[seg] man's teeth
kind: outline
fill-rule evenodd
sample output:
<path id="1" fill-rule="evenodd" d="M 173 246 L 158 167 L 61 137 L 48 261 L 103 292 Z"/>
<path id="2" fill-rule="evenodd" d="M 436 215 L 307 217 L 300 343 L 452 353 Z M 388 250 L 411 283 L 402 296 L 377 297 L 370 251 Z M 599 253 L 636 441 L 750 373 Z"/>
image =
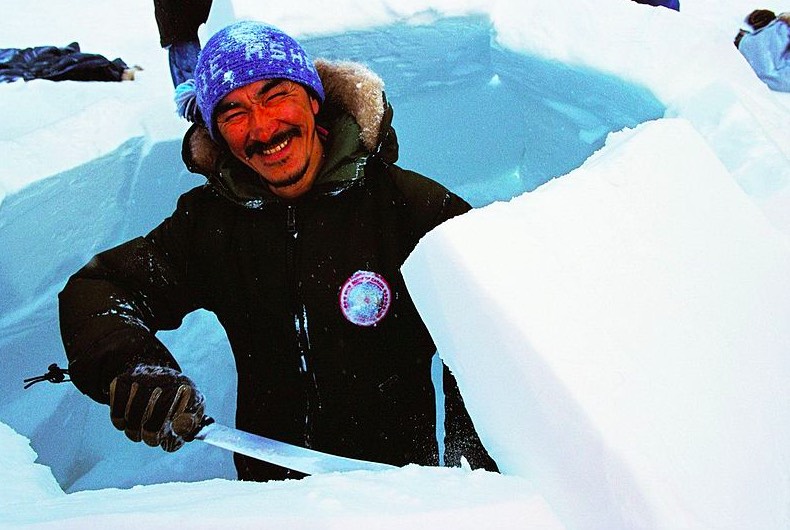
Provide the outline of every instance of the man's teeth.
<path id="1" fill-rule="evenodd" d="M 281 150 L 289 143 L 290 139 L 291 138 L 288 138 L 281 143 L 269 149 L 265 150 L 262 151 L 262 154 L 266 156 L 273 154 L 280 151 Z"/>

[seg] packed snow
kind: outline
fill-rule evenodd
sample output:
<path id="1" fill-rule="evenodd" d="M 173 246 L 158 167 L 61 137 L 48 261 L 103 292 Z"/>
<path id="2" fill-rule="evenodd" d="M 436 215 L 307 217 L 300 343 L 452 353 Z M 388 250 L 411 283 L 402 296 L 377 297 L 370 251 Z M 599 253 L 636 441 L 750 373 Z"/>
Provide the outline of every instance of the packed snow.
<path id="1" fill-rule="evenodd" d="M 313 56 L 359 60 L 381 74 L 393 106 L 403 166 L 436 178 L 478 207 L 428 234 L 403 268 L 412 293 L 439 346 L 439 353 L 456 375 L 479 433 L 503 473 L 411 466 L 393 471 L 337 473 L 267 484 L 237 482 L 229 453 L 195 441 L 172 455 L 130 442 L 110 425 L 107 408 L 92 402 L 69 384 L 22 387 L 22 380 L 65 360 L 58 333 L 56 295 L 69 276 L 95 253 L 147 231 L 171 212 L 180 193 L 202 182 L 180 162 L 180 140 L 188 125 L 175 115 L 166 52 L 160 48 L 150 1 L 6 0 L 0 26 L 0 48 L 79 42 L 83 50 L 143 66 L 133 83 L 30 82 L 0 85 L 0 349 L 2 353 L 0 423 L 0 528 L 170 527 L 295 528 L 681 528 L 784 529 L 790 526 L 790 329 L 790 129 L 790 95 L 771 91 L 758 80 L 731 41 L 753 8 L 789 10 L 782 1 L 686 0 L 678 12 L 622 0 L 499 1 L 495 0 L 338 0 L 317 10 L 316 2 L 259 3 L 252 0 L 216 0 L 201 39 L 235 19 L 264 19 L 299 37 Z M 199 312 L 162 338 L 207 396 L 209 414 L 231 426 L 235 407 L 235 368 L 222 330 L 210 314 Z"/>

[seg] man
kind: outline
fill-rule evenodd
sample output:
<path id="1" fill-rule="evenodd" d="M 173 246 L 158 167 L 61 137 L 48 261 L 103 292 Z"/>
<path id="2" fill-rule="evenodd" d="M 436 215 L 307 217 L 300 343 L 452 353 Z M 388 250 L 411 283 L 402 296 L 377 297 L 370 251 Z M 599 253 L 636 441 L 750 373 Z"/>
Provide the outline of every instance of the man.
<path id="1" fill-rule="evenodd" d="M 207 175 L 208 183 L 183 195 L 173 215 L 147 235 L 100 254 L 70 280 L 61 295 L 61 328 L 72 380 L 87 396 L 110 405 L 112 422 L 132 439 L 174 450 L 190 439 L 203 416 L 203 397 L 153 333 L 177 327 L 185 314 L 199 307 L 213 311 L 227 332 L 238 370 L 237 428 L 330 453 L 400 465 L 438 463 L 434 394 L 429 367 L 436 348 L 410 297 L 399 269 L 420 238 L 439 223 L 469 209 L 465 202 L 431 180 L 395 166 L 397 143 L 381 80 L 363 66 L 352 63 L 313 62 L 297 42 L 274 27 L 242 21 L 220 31 L 207 42 L 196 66 L 195 91 L 203 125 L 194 125 L 184 139 L 184 159 L 190 169 Z M 497 470 L 478 438 L 450 372 L 444 368 L 446 464 L 457 465 L 463 455 L 473 467 Z M 241 480 L 267 480 L 302 476 L 295 472 L 237 455 L 234 460 Z"/>

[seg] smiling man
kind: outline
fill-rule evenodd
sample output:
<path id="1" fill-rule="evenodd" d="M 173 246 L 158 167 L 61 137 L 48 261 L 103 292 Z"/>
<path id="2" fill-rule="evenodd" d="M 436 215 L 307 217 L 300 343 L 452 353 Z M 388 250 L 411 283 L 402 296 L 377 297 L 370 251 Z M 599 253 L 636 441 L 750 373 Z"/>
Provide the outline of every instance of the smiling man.
<path id="1" fill-rule="evenodd" d="M 396 166 L 398 147 L 381 79 L 361 64 L 312 62 L 298 42 L 271 25 L 242 21 L 219 31 L 203 47 L 195 73 L 195 95 L 201 118 L 183 139 L 186 167 L 207 177 L 207 184 L 183 194 L 174 213 L 150 233 L 100 254 L 71 278 L 60 296 L 61 328 L 72 379 L 81 391 L 110 407 L 111 422 L 131 439 L 173 451 L 190 439 L 204 415 L 204 398 L 154 333 L 178 327 L 186 314 L 201 307 L 214 312 L 226 331 L 235 357 L 238 377 L 237 428 L 329 453 L 395 464 L 437 465 L 436 412 L 430 366 L 436 348 L 408 293 L 399 268 L 422 236 L 440 223 L 470 209 L 464 201 L 429 179 Z M 476 433 L 451 373 L 444 367 L 446 464 L 458 466 L 463 455 L 473 467 L 497 470 Z M 296 472 L 235 455 L 239 479 L 268 480 L 302 476 Z"/>

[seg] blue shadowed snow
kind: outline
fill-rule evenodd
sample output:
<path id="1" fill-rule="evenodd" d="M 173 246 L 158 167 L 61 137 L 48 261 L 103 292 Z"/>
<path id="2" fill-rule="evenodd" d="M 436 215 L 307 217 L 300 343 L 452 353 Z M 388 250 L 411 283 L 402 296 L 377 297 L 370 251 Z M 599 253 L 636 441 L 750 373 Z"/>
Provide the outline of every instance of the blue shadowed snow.
<path id="1" fill-rule="evenodd" d="M 495 44 L 489 23 L 485 17 L 443 19 L 427 26 L 396 25 L 380 29 L 305 41 L 305 47 L 316 57 L 356 60 L 367 64 L 384 79 L 387 95 L 395 110 L 394 123 L 402 149 L 399 164 L 435 178 L 477 207 L 533 190 L 550 179 L 569 173 L 603 145 L 607 133 L 664 116 L 665 107 L 647 89 L 590 69 L 503 50 Z"/>
<path id="2" fill-rule="evenodd" d="M 29 438 L 42 464 L 51 466 L 56 479 L 68 491 L 159 482 L 200 480 L 212 476 L 235 477 L 229 454 L 202 444 L 190 444 L 178 453 L 200 453 L 201 468 L 185 467 L 192 458 L 178 458 L 129 441 L 109 425 L 107 408 L 89 401 L 70 385 L 39 385 L 23 392 L 22 379 L 43 373 L 51 362 L 66 363 L 57 329 L 56 295 L 70 275 L 96 253 L 150 230 L 171 212 L 180 193 L 203 182 L 182 167 L 179 140 L 152 145 L 133 137 L 113 153 L 27 187 L 0 202 L 0 348 L 5 360 L 0 382 L 5 391 L 0 407 L 0 420 Z M 433 177 L 477 206 L 519 195 L 571 170 L 602 146 L 607 133 L 662 116 L 665 108 L 647 90 L 601 73 L 504 50 L 494 44 L 489 21 L 482 17 L 444 19 L 424 26 L 401 25 L 305 40 L 304 45 L 314 57 L 363 61 L 382 77 L 395 111 L 394 123 L 401 145 L 400 165 Z M 235 373 L 224 335 L 212 315 L 201 313 L 188 316 L 181 330 L 160 334 L 207 396 L 209 411 L 218 421 L 232 426 L 235 395 Z"/>

